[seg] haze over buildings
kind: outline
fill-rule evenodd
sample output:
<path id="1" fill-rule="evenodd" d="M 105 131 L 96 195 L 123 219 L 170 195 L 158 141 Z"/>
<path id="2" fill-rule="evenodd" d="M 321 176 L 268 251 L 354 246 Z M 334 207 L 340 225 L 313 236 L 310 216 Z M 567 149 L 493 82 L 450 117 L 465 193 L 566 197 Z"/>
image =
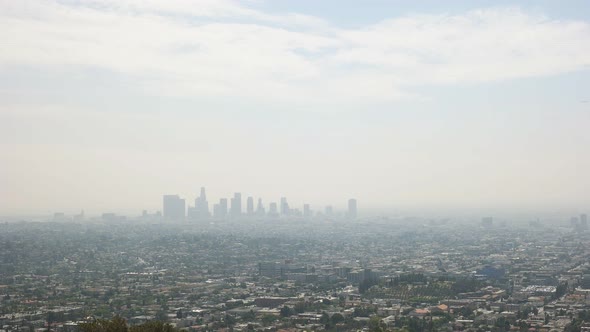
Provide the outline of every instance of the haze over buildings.
<path id="1" fill-rule="evenodd" d="M 590 110 L 590 1 L 438 0 L 321 0 L 0 0 L 0 332 L 225 332 L 267 332 L 590 331 Z"/>
<path id="2" fill-rule="evenodd" d="M 285 196 L 280 198 L 281 206 L 280 211 L 277 211 L 276 203 L 270 203 L 268 213 L 266 208 L 262 201 L 262 197 L 258 199 L 256 210 L 254 208 L 254 199 L 251 195 L 247 197 L 246 202 L 247 207 L 245 212 L 241 210 L 242 200 L 241 193 L 235 193 L 231 199 L 230 213 L 228 213 L 227 204 L 227 198 L 220 198 L 220 203 L 214 204 L 212 216 L 209 212 L 206 193 L 206 189 L 202 187 L 199 195 L 195 200 L 195 206 L 185 206 L 185 200 L 177 195 L 163 195 L 162 213 L 163 221 L 172 221 L 176 222 L 191 221 L 201 221 L 214 219 L 221 220 L 228 218 L 234 219 L 253 218 L 257 219 L 266 217 L 275 218 L 279 217 L 286 218 L 292 217 L 309 219 L 314 216 L 314 211 L 311 208 L 310 204 L 303 204 L 303 209 L 295 207 L 290 207 Z M 347 209 L 337 216 L 346 220 L 356 220 L 358 214 L 357 203 L 357 199 L 349 199 Z M 333 209 L 331 205 L 325 207 L 325 215 L 321 210 L 315 211 L 315 214 L 321 219 L 334 217 Z M 53 217 L 65 220 L 65 214 L 60 212 Z M 156 212 L 156 222 L 159 218 L 160 212 Z M 148 216 L 145 209 L 142 217 Z"/>
<path id="3" fill-rule="evenodd" d="M 589 185 L 590 109 L 590 4 L 586 1 L 541 1 L 529 2 L 445 1 L 395 2 L 370 0 L 357 7 L 340 1 L 103 1 L 0 1 L 0 38 L 5 46 L 0 56 L 0 215 L 64 212 L 96 214 L 108 211 L 160 210 L 162 193 L 179 193 L 193 209 L 190 213 L 218 215 L 251 213 L 258 196 L 263 198 L 265 213 L 280 214 L 286 207 L 279 197 L 288 196 L 288 207 L 335 205 L 332 210 L 345 210 L 348 198 L 356 197 L 366 209 L 420 209 L 463 210 L 478 209 L 566 211 L 567 216 L 585 211 L 590 204 Z M 216 201 L 239 188 L 253 197 L 242 206 L 235 201 Z M 213 190 L 193 205 L 194 189 L 204 184 Z"/>

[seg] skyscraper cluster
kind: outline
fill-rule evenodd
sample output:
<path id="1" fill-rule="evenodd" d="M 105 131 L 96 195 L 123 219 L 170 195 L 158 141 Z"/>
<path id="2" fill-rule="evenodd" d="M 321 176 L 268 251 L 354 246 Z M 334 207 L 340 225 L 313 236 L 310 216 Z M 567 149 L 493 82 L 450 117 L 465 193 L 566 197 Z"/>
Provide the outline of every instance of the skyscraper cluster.
<path id="1" fill-rule="evenodd" d="M 163 195 L 163 218 L 170 221 L 195 220 L 204 220 L 212 217 L 218 219 L 246 217 L 290 217 L 288 216 L 310 218 L 314 215 L 309 204 L 303 204 L 303 211 L 290 207 L 286 197 L 281 197 L 278 205 L 277 202 L 269 202 L 267 211 L 261 198 L 258 198 L 255 208 L 254 197 L 250 196 L 246 197 L 246 208 L 243 212 L 242 205 L 242 197 L 241 193 L 236 193 L 229 199 L 229 207 L 227 198 L 221 198 L 218 203 L 213 204 L 212 213 L 210 211 L 205 188 L 203 187 L 194 202 L 194 206 L 190 206 L 186 207 L 185 200 L 177 195 Z M 349 199 L 347 211 L 344 216 L 349 219 L 357 219 L 357 203 L 356 199 Z M 334 216 L 334 212 L 332 206 L 326 206 L 324 215 L 328 217 Z"/>

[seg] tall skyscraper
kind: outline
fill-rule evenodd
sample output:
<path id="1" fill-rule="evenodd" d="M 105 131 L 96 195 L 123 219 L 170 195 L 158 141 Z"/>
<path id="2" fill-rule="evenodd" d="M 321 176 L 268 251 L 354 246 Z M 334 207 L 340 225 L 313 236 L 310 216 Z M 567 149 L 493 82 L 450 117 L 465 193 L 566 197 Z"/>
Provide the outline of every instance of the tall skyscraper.
<path id="1" fill-rule="evenodd" d="M 333 210 L 332 206 L 328 205 L 330 206 L 326 206 L 325 209 L 325 214 L 328 216 L 332 216 L 333 214 Z"/>
<path id="2" fill-rule="evenodd" d="M 269 205 L 269 211 L 268 215 L 274 217 L 278 216 L 277 203 L 275 202 L 271 202 Z"/>
<path id="3" fill-rule="evenodd" d="M 205 189 L 206 188 L 202 187 L 200 192 L 200 196 L 196 199 L 195 200 L 195 205 L 194 209 L 195 213 L 195 217 L 199 219 L 205 219 L 209 217 L 210 215 Z"/>
<path id="4" fill-rule="evenodd" d="M 252 196 L 249 196 L 247 199 L 247 214 L 251 216 L 252 215 L 254 214 L 254 201 Z"/>
<path id="5" fill-rule="evenodd" d="M 225 198 L 221 198 L 219 202 L 219 203 L 214 205 L 214 214 L 215 218 L 218 218 L 223 219 L 227 217 L 228 209 L 227 199 Z"/>
<path id="6" fill-rule="evenodd" d="M 241 201 L 241 193 L 234 193 L 234 197 L 231 200 L 231 209 L 230 207 L 231 215 L 234 217 L 240 216 L 242 212 Z"/>
<path id="7" fill-rule="evenodd" d="M 289 215 L 290 210 L 287 201 L 288 200 L 284 197 L 282 197 L 280 201 L 280 213 L 283 215 Z"/>
<path id="8" fill-rule="evenodd" d="M 492 227 L 493 225 L 493 217 L 483 217 L 481 221 L 481 225 L 484 227 Z"/>
<path id="9" fill-rule="evenodd" d="M 349 199 L 348 202 L 348 214 L 347 212 L 348 217 L 352 219 L 356 219 L 357 217 L 357 200 L 355 199 Z"/>
<path id="10" fill-rule="evenodd" d="M 178 195 L 163 195 L 163 215 L 164 219 L 174 221 L 183 221 L 185 218 L 186 209 L 185 206 L 185 200 L 180 198 Z"/>
<path id="11" fill-rule="evenodd" d="M 260 216 L 264 216 L 266 213 L 265 214 L 265 209 L 263 205 L 261 197 L 260 199 L 259 197 L 256 211 L 256 215 Z"/>
<path id="12" fill-rule="evenodd" d="M 312 212 L 309 204 L 304 204 L 303 209 L 303 213 L 304 217 L 309 218 L 312 216 Z"/>
<path id="13" fill-rule="evenodd" d="M 580 224 L 582 229 L 587 229 L 588 227 L 588 219 L 586 214 L 581 214 L 580 217 Z"/>
<path id="14" fill-rule="evenodd" d="M 228 212 L 228 202 L 227 198 L 221 198 L 219 203 L 220 207 L 220 209 L 224 217 L 227 216 Z"/>

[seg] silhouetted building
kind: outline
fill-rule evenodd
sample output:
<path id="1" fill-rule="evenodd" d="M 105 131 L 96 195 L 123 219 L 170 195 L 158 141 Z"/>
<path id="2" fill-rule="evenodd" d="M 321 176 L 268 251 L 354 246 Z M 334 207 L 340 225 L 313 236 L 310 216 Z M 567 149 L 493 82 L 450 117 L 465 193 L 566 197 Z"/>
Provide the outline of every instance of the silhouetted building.
<path id="1" fill-rule="evenodd" d="M 253 215 L 254 213 L 254 202 L 253 197 L 249 196 L 247 199 L 247 214 L 249 215 Z"/>
<path id="2" fill-rule="evenodd" d="M 264 216 L 266 214 L 265 209 L 263 205 L 261 197 L 260 199 L 259 197 L 256 211 L 256 215 L 260 216 Z"/>
<path id="3" fill-rule="evenodd" d="M 225 198 L 221 198 L 218 204 L 214 204 L 214 214 L 215 218 L 220 218 L 222 219 L 227 217 L 228 212 L 228 208 L 227 199 Z"/>
<path id="4" fill-rule="evenodd" d="M 580 225 L 582 229 L 588 229 L 588 219 L 586 214 L 581 214 L 580 217 Z"/>
<path id="5" fill-rule="evenodd" d="M 73 216 L 73 220 L 76 221 L 83 221 L 85 217 L 85 213 L 83 209 L 79 214 Z"/>
<path id="6" fill-rule="evenodd" d="M 269 205 L 269 211 L 268 215 L 274 217 L 278 216 L 277 203 L 275 202 L 271 202 Z"/>
<path id="7" fill-rule="evenodd" d="M 196 218 L 201 219 L 205 219 L 209 217 L 210 215 L 208 203 L 206 196 L 205 188 L 203 187 L 202 187 L 200 192 L 200 196 L 196 199 L 195 200 L 194 213 Z"/>
<path id="8" fill-rule="evenodd" d="M 493 217 L 483 217 L 481 221 L 482 226 L 487 227 L 492 227 L 493 225 Z"/>
<path id="9" fill-rule="evenodd" d="M 285 197 L 282 197 L 280 201 L 280 213 L 283 215 L 288 215 L 290 211 L 289 210 L 289 206 Z"/>
<path id="10" fill-rule="evenodd" d="M 184 220 L 186 211 L 185 204 L 185 200 L 180 198 L 178 195 L 163 195 L 163 215 L 166 220 L 179 221 Z"/>
<path id="11" fill-rule="evenodd" d="M 303 213 L 304 217 L 309 218 L 312 216 L 312 212 L 309 204 L 304 204 L 303 211 Z"/>
<path id="12" fill-rule="evenodd" d="M 241 197 L 241 193 L 234 193 L 234 197 L 231 200 L 231 204 L 230 211 L 231 215 L 235 217 L 241 215 L 242 211 L 241 202 L 242 204 Z"/>
<path id="13" fill-rule="evenodd" d="M 333 214 L 333 210 L 332 206 L 326 206 L 325 209 L 325 214 L 328 216 L 332 216 Z"/>
<path id="14" fill-rule="evenodd" d="M 348 217 L 352 219 L 356 219 L 357 217 L 357 200 L 355 199 L 349 199 L 348 202 L 348 214 L 347 212 Z"/>

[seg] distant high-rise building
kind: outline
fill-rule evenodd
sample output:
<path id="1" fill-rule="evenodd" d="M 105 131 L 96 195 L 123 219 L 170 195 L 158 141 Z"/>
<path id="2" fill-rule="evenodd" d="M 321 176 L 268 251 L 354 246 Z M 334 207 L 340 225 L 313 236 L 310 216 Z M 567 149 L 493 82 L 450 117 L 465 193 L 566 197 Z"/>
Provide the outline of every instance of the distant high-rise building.
<path id="1" fill-rule="evenodd" d="M 83 209 L 79 214 L 73 216 L 73 220 L 76 221 L 80 221 L 84 220 L 85 216 L 85 213 Z"/>
<path id="2" fill-rule="evenodd" d="M 249 215 L 253 215 L 254 213 L 254 201 L 252 196 L 249 196 L 247 199 L 247 214 Z"/>
<path id="3" fill-rule="evenodd" d="M 207 200 L 207 194 L 205 194 L 205 187 L 201 187 L 201 195 L 195 201 L 195 208 L 197 208 L 197 212 L 199 215 L 199 217 L 206 218 L 210 217 L 209 216 L 209 203 Z"/>
<path id="4" fill-rule="evenodd" d="M 210 215 L 208 203 L 206 196 L 205 188 L 203 187 L 202 187 L 200 192 L 200 196 L 196 199 L 195 200 L 194 212 L 195 218 L 202 219 L 208 218 Z"/>
<path id="5" fill-rule="evenodd" d="M 484 217 L 481 222 L 482 226 L 486 227 L 490 227 L 493 226 L 493 217 Z"/>
<path id="6" fill-rule="evenodd" d="M 227 199 L 225 198 L 221 198 L 219 202 L 219 203 L 214 205 L 214 215 L 216 218 L 220 218 L 222 219 L 227 217 L 228 212 L 228 208 Z"/>
<path id="7" fill-rule="evenodd" d="M 283 215 L 288 215 L 290 211 L 289 206 L 285 197 L 282 197 L 280 201 L 280 213 Z"/>
<path id="8" fill-rule="evenodd" d="M 266 213 L 265 214 L 265 209 L 263 205 L 261 197 L 260 199 L 259 197 L 256 211 L 256 215 L 260 216 L 264 216 Z"/>
<path id="9" fill-rule="evenodd" d="M 570 225 L 575 228 L 579 227 L 579 221 L 577 217 L 571 217 L 570 220 Z"/>
<path id="10" fill-rule="evenodd" d="M 66 220 L 67 219 L 65 215 L 65 213 L 60 212 L 56 212 L 53 217 L 53 221 L 60 222 L 62 222 Z"/>
<path id="11" fill-rule="evenodd" d="M 275 202 L 271 202 L 269 205 L 269 216 L 276 217 L 278 214 L 277 203 Z"/>
<path id="12" fill-rule="evenodd" d="M 332 216 L 333 214 L 333 210 L 332 206 L 326 206 L 325 209 L 325 214 L 328 216 Z"/>
<path id="13" fill-rule="evenodd" d="M 241 198 L 241 193 L 234 193 L 234 197 L 231 200 L 231 208 L 230 206 L 231 215 L 235 217 L 238 216 L 240 216 L 242 212 L 241 203 L 242 203 Z"/>
<path id="14" fill-rule="evenodd" d="M 582 228 L 583 229 L 587 229 L 588 227 L 588 219 L 586 214 L 581 214 L 580 217 L 580 225 Z"/>
<path id="15" fill-rule="evenodd" d="M 186 211 L 185 204 L 185 200 L 180 198 L 178 195 L 163 195 L 163 216 L 166 220 L 177 221 L 181 221 L 185 219 Z"/>
<path id="16" fill-rule="evenodd" d="M 303 213 L 304 217 L 308 218 L 312 216 L 312 212 L 309 204 L 304 204 L 303 211 Z"/>
<path id="17" fill-rule="evenodd" d="M 348 217 L 352 219 L 356 219 L 357 217 L 357 200 L 355 199 L 349 199 L 348 202 Z"/>
<path id="18" fill-rule="evenodd" d="M 219 203 L 221 211 L 225 217 L 228 213 L 228 202 L 227 198 L 221 198 Z"/>

